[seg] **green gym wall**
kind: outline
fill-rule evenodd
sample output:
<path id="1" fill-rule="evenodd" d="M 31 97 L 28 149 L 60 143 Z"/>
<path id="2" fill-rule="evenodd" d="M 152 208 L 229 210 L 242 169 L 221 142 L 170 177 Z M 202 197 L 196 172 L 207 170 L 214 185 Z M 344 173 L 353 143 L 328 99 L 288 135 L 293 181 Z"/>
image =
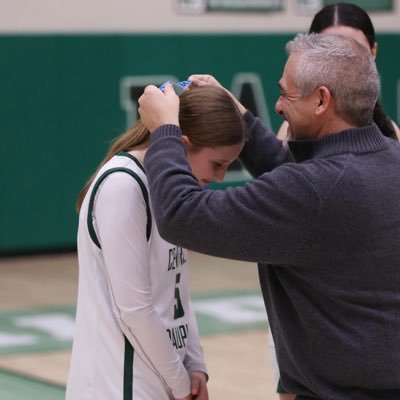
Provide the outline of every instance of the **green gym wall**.
<path id="1" fill-rule="evenodd" d="M 276 130 L 282 121 L 274 112 L 274 105 L 279 93 L 277 84 L 286 59 L 284 44 L 292 38 L 293 34 L 228 34 L 208 35 L 204 34 L 138 35 L 0 35 L 0 128 L 1 132 L 0 163 L 1 202 L 0 213 L 0 254 L 75 249 L 78 217 L 74 210 L 76 198 L 80 190 L 106 152 L 111 140 L 124 131 L 127 124 L 127 114 L 121 102 L 121 80 L 127 77 L 156 76 L 174 76 L 182 80 L 192 73 L 211 73 L 230 89 L 236 74 L 249 73 L 259 77 L 272 127 Z M 398 117 L 400 82 L 400 34 L 380 34 L 379 39 L 378 68 L 382 78 L 382 102 L 385 110 L 395 121 Z"/>

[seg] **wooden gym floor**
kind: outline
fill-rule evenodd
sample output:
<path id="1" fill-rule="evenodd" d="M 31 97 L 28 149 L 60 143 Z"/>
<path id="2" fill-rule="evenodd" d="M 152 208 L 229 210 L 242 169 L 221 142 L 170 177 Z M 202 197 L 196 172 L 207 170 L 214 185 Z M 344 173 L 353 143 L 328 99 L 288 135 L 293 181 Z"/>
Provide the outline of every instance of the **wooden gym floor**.
<path id="1" fill-rule="evenodd" d="M 55 255 L 0 258 L 0 399 L 5 400 L 17 400 L 29 398 L 62 399 L 69 366 L 72 333 L 68 337 L 68 318 L 72 320 L 76 300 L 78 268 L 76 253 Z M 191 289 L 193 298 L 198 300 L 197 314 L 203 349 L 210 374 L 209 389 L 210 399 L 242 400 L 248 398 L 255 400 L 273 400 L 278 398 L 275 392 L 275 380 L 271 365 L 266 318 L 259 289 L 256 265 L 211 257 L 190 253 Z M 57 327 L 45 326 L 47 319 L 43 320 L 43 309 L 64 327 L 64 336 L 59 342 L 52 340 L 48 333 L 35 340 L 35 332 L 44 327 L 49 333 Z M 218 321 L 218 306 L 225 310 L 225 317 L 229 317 L 225 324 Z M 31 318 L 41 314 L 40 326 Z M 246 307 L 250 307 L 237 312 L 235 308 Z M 207 318 L 207 309 L 213 316 Z M 205 316 L 200 315 L 205 310 Z"/>

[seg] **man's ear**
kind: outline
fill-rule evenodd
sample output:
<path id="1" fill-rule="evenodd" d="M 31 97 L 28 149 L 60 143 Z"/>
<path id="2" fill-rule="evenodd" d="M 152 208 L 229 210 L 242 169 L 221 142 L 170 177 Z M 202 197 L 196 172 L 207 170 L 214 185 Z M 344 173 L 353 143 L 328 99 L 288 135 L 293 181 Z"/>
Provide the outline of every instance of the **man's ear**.
<path id="1" fill-rule="evenodd" d="M 324 86 L 321 86 L 317 88 L 317 102 L 318 102 L 316 110 L 316 115 L 320 115 L 325 113 L 327 111 L 331 104 L 333 99 L 331 93 L 328 88 Z"/>
<path id="2" fill-rule="evenodd" d="M 378 47 L 378 45 L 376 41 L 371 49 L 371 52 L 372 56 L 374 59 L 375 60 L 377 55 Z"/>
<path id="3" fill-rule="evenodd" d="M 186 135 L 182 135 L 181 138 L 185 145 L 188 151 L 193 147 L 193 146 L 190 140 Z"/>

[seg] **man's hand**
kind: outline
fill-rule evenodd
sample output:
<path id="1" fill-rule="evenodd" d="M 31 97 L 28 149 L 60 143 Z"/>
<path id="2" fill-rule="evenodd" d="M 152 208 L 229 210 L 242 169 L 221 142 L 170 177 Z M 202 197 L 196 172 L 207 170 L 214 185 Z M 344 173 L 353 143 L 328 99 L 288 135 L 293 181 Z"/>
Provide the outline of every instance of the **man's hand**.
<path id="1" fill-rule="evenodd" d="M 191 394 L 195 400 L 208 400 L 207 377 L 205 373 L 197 371 L 194 371 L 190 373 L 191 385 Z"/>
<path id="2" fill-rule="evenodd" d="M 202 74 L 195 74 L 191 76 L 187 79 L 192 81 L 191 85 L 196 86 L 216 86 L 223 87 L 212 75 Z M 244 115 L 247 110 L 231 92 L 225 88 L 224 88 L 232 98 L 233 99 L 241 114 Z M 190 85 L 189 88 L 190 90 Z"/>
<path id="3" fill-rule="evenodd" d="M 141 120 L 148 130 L 152 133 L 158 128 L 163 125 L 171 124 L 179 126 L 179 98 L 176 94 L 171 84 L 167 84 L 164 93 L 155 86 L 151 85 L 146 87 L 143 94 L 138 100 L 139 106 L 138 112 L 140 113 Z"/>
<path id="4" fill-rule="evenodd" d="M 222 87 L 222 86 L 212 75 L 200 74 L 194 74 L 189 77 L 188 80 L 192 81 L 191 85 L 196 86 L 205 86 L 209 85 L 214 86 L 218 86 Z"/>

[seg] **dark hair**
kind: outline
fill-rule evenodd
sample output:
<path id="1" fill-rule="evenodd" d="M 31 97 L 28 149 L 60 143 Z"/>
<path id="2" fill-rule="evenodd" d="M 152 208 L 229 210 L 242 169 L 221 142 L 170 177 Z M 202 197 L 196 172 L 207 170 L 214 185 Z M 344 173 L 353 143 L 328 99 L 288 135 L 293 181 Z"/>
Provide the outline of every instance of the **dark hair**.
<path id="1" fill-rule="evenodd" d="M 340 25 L 354 28 L 362 31 L 367 39 L 371 49 L 373 48 L 376 41 L 375 32 L 371 19 L 363 9 L 351 3 L 339 3 L 335 4 L 329 5 L 322 9 L 315 15 L 310 27 L 309 33 L 320 33 L 325 29 L 332 26 Z"/>
<path id="2" fill-rule="evenodd" d="M 224 88 L 216 86 L 209 86 L 199 87 L 196 86 L 182 93 L 180 97 L 179 123 L 183 133 L 189 138 L 195 149 L 206 147 L 214 147 L 234 145 L 245 141 L 247 133 L 247 127 L 241 114 L 232 98 Z M 140 120 L 128 130 L 114 140 L 106 155 L 94 173 L 87 182 L 79 194 L 76 204 L 76 210 L 79 211 L 85 196 L 101 167 L 120 151 L 128 152 L 134 149 L 140 149 L 147 148 L 150 144 L 150 133 Z"/>
<path id="3" fill-rule="evenodd" d="M 347 26 L 362 31 L 368 41 L 371 51 L 373 48 L 376 41 L 375 31 L 371 20 L 367 13 L 361 8 L 356 5 L 349 3 L 337 3 L 335 4 L 329 5 L 320 10 L 314 17 L 309 30 L 309 33 L 320 33 L 327 28 L 334 26 Z M 397 139 L 397 136 L 393 125 L 388 117 L 385 113 L 379 101 L 377 101 L 374 111 L 373 119 L 381 131 L 385 136 Z"/>

